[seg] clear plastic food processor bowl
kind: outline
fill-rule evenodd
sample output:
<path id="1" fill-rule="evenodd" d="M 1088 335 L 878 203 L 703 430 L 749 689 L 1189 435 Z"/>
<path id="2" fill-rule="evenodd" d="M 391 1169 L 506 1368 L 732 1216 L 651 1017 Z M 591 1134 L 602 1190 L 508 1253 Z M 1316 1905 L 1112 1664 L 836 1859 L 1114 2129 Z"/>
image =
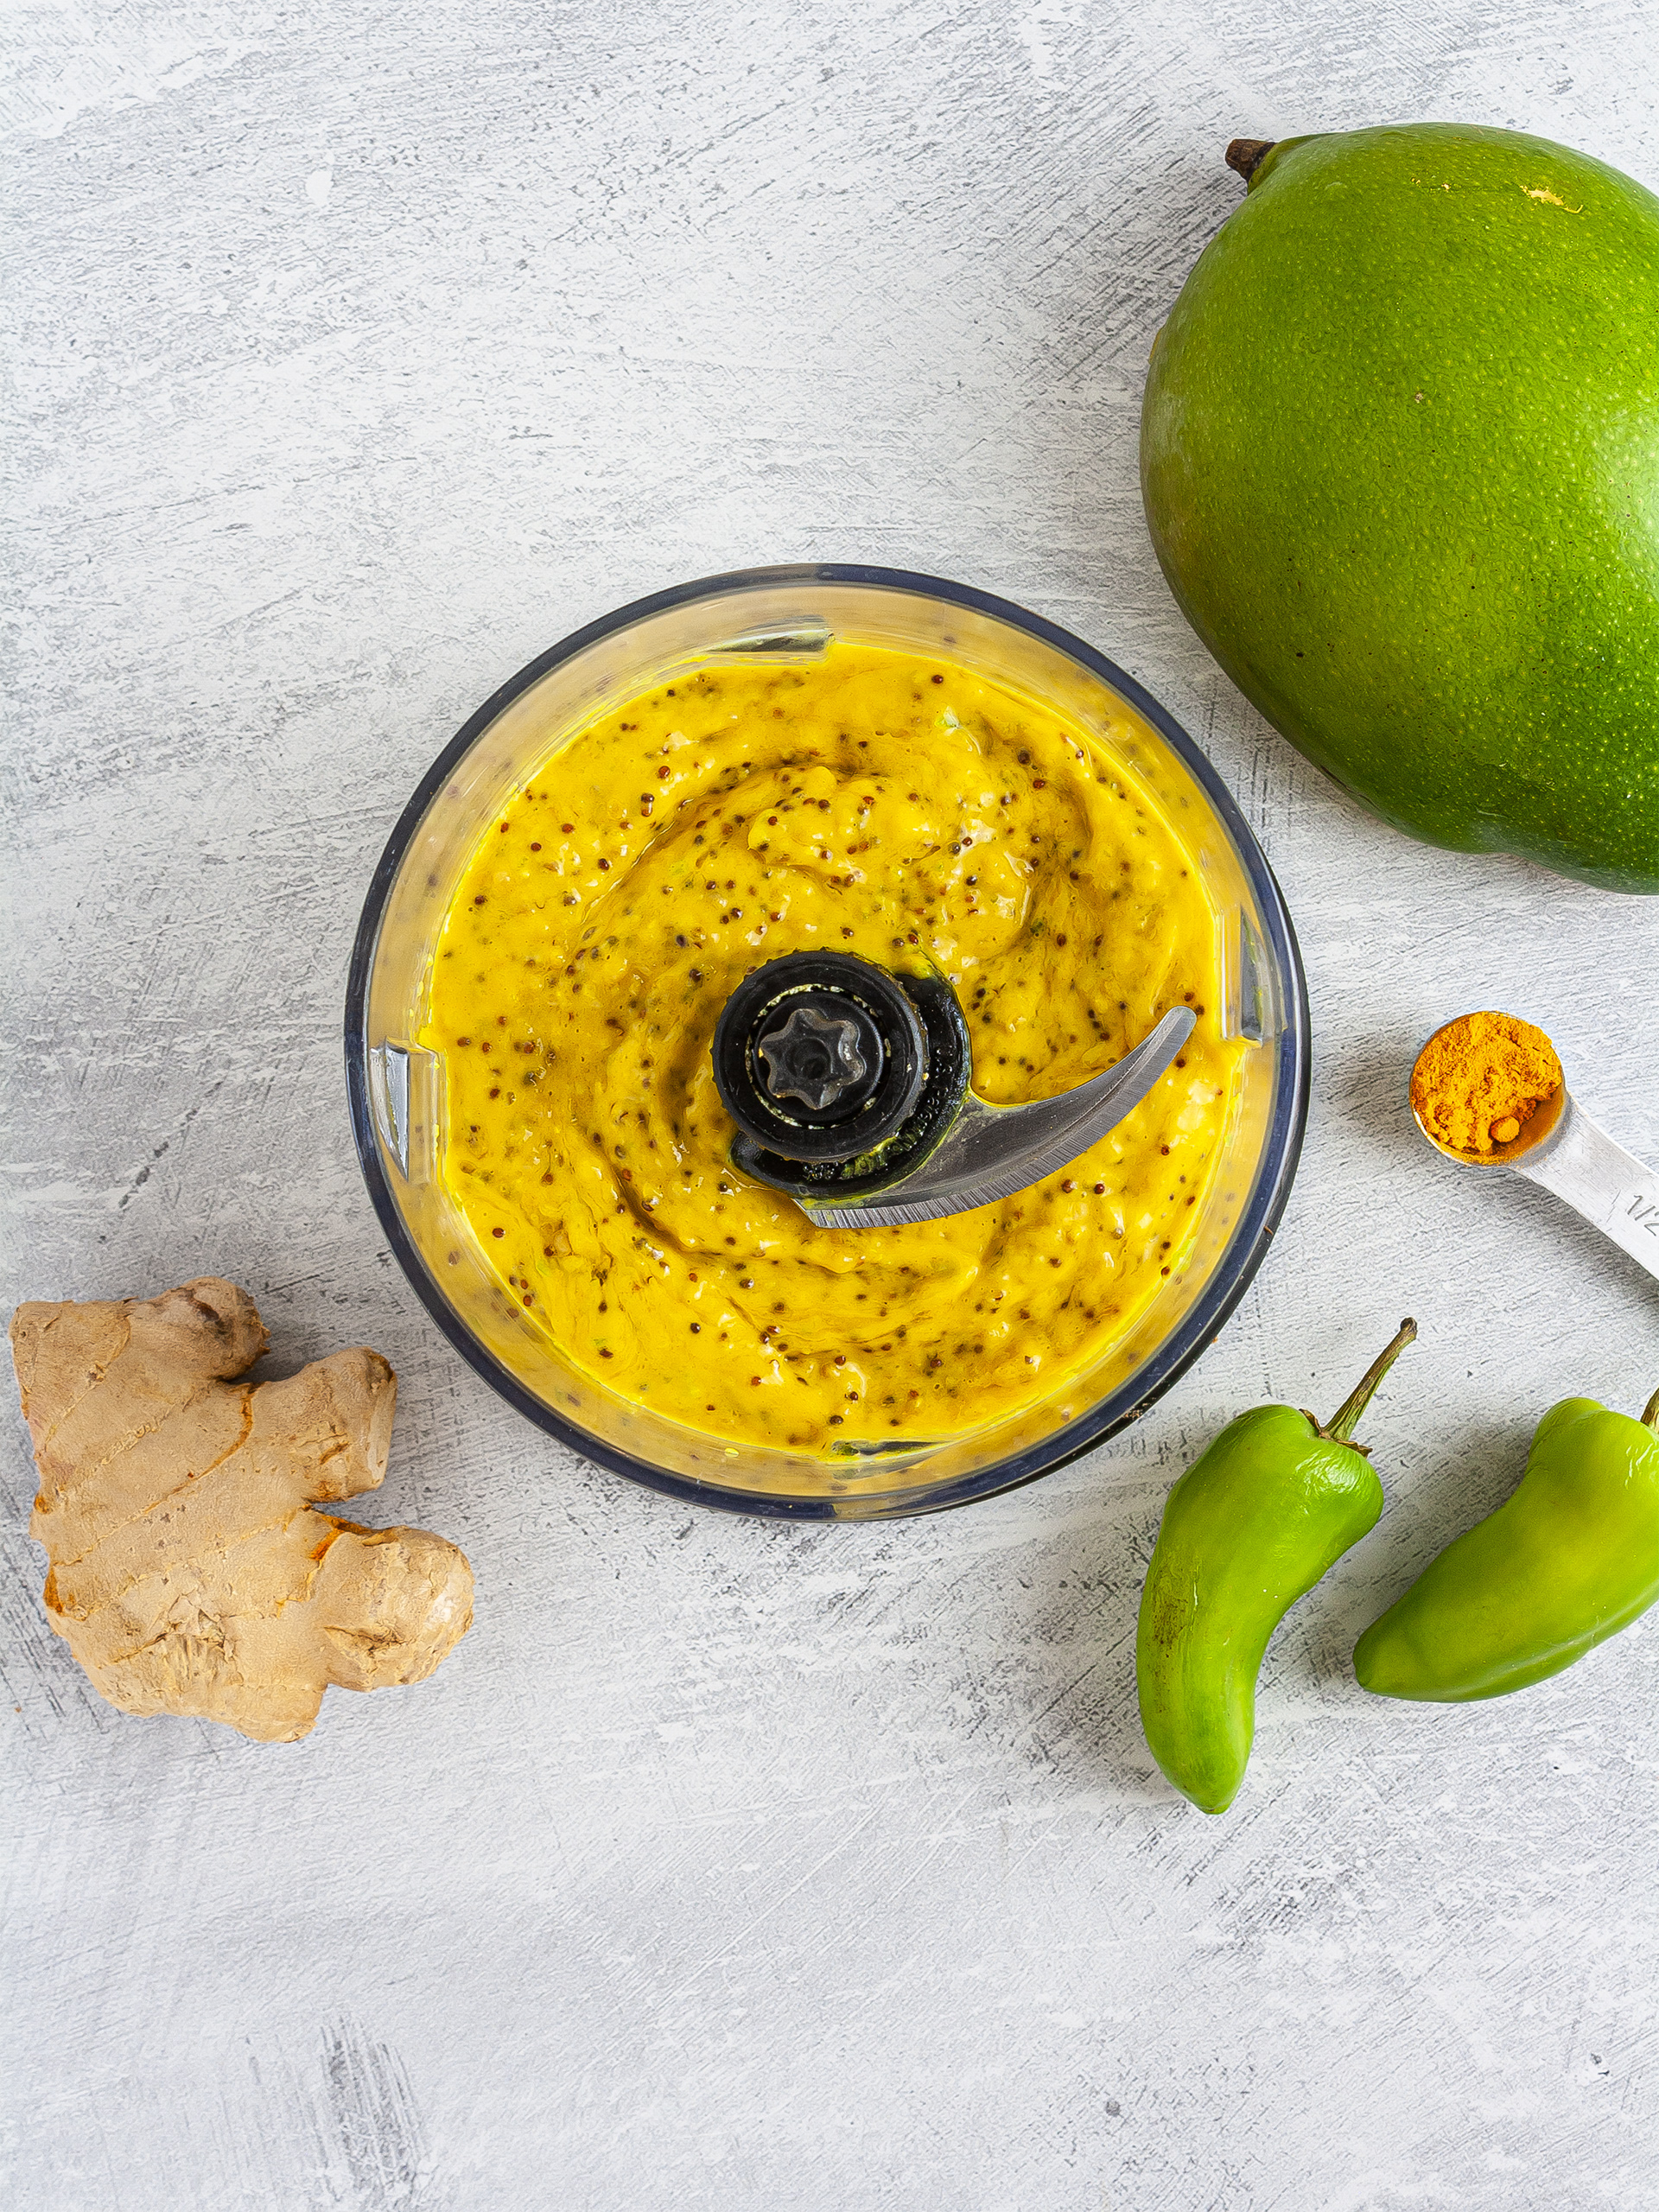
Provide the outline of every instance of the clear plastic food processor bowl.
<path id="1" fill-rule="evenodd" d="M 435 1321 L 473 1367 L 530 1421 L 594 1460 L 660 1491 L 732 1510 L 799 1517 L 880 1517 L 953 1506 L 1025 1483 L 1059 1465 L 1129 1423 L 1197 1357 L 1234 1309 L 1263 1256 L 1286 1199 L 1300 1148 L 1309 1074 L 1309 1020 L 1300 957 L 1286 905 L 1256 842 L 1207 760 L 1166 712 L 1114 664 L 1074 637 L 1005 601 L 939 580 L 868 567 L 779 567 L 715 577 L 643 600 L 575 634 L 533 662 L 478 710 L 432 766 L 400 818 L 370 885 L 349 975 L 345 1038 L 350 1109 L 363 1174 L 392 1249 Z M 541 774 L 543 763 L 605 708 L 708 662 L 810 657 L 830 638 L 945 655 L 1097 732 L 1195 850 L 1224 922 L 1225 1031 L 1249 1041 L 1223 1165 L 1197 1227 L 1195 1257 L 1090 1376 L 1069 1376 L 1054 1399 L 964 1435 L 868 1456 L 824 1457 L 731 1445 L 621 1400 L 567 1360 L 499 1284 L 439 1176 L 446 1083 L 437 1054 L 418 1047 L 440 933 L 462 871 L 507 798 Z"/>

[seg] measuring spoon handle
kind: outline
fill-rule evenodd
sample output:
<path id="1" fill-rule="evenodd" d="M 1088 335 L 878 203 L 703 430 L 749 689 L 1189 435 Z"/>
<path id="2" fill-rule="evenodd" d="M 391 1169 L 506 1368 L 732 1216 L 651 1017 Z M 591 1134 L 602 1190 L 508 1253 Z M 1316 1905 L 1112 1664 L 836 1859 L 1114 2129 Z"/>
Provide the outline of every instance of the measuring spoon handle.
<path id="1" fill-rule="evenodd" d="M 1564 1200 L 1656 1277 L 1659 1279 L 1659 1175 L 1624 1150 L 1590 1119 L 1568 1094 L 1558 1130 L 1535 1153 L 1515 1163 L 1514 1170 Z"/>

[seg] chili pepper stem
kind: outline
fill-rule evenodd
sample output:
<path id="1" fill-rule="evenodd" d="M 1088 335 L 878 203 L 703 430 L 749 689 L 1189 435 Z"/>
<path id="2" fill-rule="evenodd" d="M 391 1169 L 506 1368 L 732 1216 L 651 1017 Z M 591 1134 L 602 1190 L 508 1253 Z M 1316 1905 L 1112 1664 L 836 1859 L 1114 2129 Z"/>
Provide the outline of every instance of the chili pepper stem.
<path id="1" fill-rule="evenodd" d="M 1659 1433 L 1659 1389 L 1656 1389 L 1648 1403 L 1641 1418 L 1644 1425 Z"/>
<path id="2" fill-rule="evenodd" d="M 1405 1319 L 1390 1344 L 1374 1363 L 1329 1424 L 1315 1424 L 1319 1434 L 1330 1440 L 1352 1443 L 1352 1431 L 1401 1351 L 1417 1337 L 1415 1319 Z"/>

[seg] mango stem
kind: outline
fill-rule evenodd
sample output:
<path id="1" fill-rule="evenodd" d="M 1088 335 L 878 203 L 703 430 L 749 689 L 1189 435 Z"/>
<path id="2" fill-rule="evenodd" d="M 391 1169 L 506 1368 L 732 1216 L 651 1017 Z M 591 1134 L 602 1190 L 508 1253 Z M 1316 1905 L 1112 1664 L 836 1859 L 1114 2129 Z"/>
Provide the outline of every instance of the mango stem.
<path id="1" fill-rule="evenodd" d="M 1327 1440 L 1351 1442 L 1354 1427 L 1401 1351 L 1416 1338 L 1417 1328 L 1414 1319 L 1404 1319 L 1394 1339 L 1373 1363 L 1331 1422 L 1319 1430 Z"/>
<path id="2" fill-rule="evenodd" d="M 1225 152 L 1225 162 L 1248 183 L 1261 162 L 1276 142 L 1255 139 L 1237 138 L 1230 142 Z"/>
<path id="3" fill-rule="evenodd" d="M 1641 1418 L 1644 1425 L 1659 1433 L 1659 1389 L 1656 1389 L 1648 1403 Z"/>

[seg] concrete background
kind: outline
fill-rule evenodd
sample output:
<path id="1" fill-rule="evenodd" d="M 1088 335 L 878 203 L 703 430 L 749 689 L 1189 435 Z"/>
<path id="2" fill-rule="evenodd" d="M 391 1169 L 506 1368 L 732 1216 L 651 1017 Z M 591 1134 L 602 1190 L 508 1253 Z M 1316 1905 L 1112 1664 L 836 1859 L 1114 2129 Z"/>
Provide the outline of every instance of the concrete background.
<path id="1" fill-rule="evenodd" d="M 303 1745 L 259 1749 L 207 1724 L 124 1719 L 92 1696 L 41 1616 L 22 1422 L 5 1435 L 3 2196 L 21 2212 L 760 2209 L 758 2212 L 1396 2212 L 1423 2206 L 1548 2212 L 1656 2204 L 1656 1619 L 1529 1694 L 1470 1710 L 1384 1707 L 1351 1682 L 1351 1637 L 1448 1535 L 1505 1492 L 1538 1413 L 1571 1390 L 1636 1407 L 1659 1380 L 1659 1287 L 1537 1191 L 1460 1181 L 1406 1127 L 1399 1089 L 1421 1035 L 1468 1005 L 1509 1005 L 1552 1030 L 1587 1107 L 1632 1150 L 1659 1155 L 1654 1014 L 1659 912 L 1509 863 L 1432 853 L 1365 820 L 1254 716 L 1184 626 L 1148 551 L 1135 488 L 1135 416 L 1148 342 L 1192 259 L 1237 199 L 1224 142 L 1432 114 L 1534 129 L 1659 181 L 1659 12 L 1646 0 L 1381 9 L 1353 0 L 753 0 L 753 5 L 25 0 L 7 18 L 10 543 L 8 1297 L 140 1294 L 218 1270 L 254 1291 L 285 1367 L 346 1341 L 382 1348 L 402 1378 L 393 1471 L 367 1517 L 424 1523 L 464 1543 L 478 1573 L 477 1628 L 429 1685 L 328 1706 Z M 1270 1262 L 1220 1343 L 1134 1433 L 1026 1492 L 931 1522 L 797 1530 L 679 1508 L 566 1457 L 499 1405 L 435 1334 L 383 1247 L 351 1154 L 337 1040 L 348 941 L 372 862 L 416 777 L 471 708 L 536 650 L 627 598 L 701 572 L 804 556 L 879 561 L 968 578 L 1075 627 L 1142 678 L 1208 747 L 1262 837 L 1302 931 L 1319 1065 L 1305 1164 Z M 1223 1821 L 1186 1808 L 1152 1770 L 1134 1714 L 1131 1624 L 1166 1484 L 1226 1417 L 1267 1395 L 1331 1406 L 1407 1309 L 1424 1331 L 1370 1423 L 1389 1512 L 1274 1642 L 1248 1787 Z"/>

